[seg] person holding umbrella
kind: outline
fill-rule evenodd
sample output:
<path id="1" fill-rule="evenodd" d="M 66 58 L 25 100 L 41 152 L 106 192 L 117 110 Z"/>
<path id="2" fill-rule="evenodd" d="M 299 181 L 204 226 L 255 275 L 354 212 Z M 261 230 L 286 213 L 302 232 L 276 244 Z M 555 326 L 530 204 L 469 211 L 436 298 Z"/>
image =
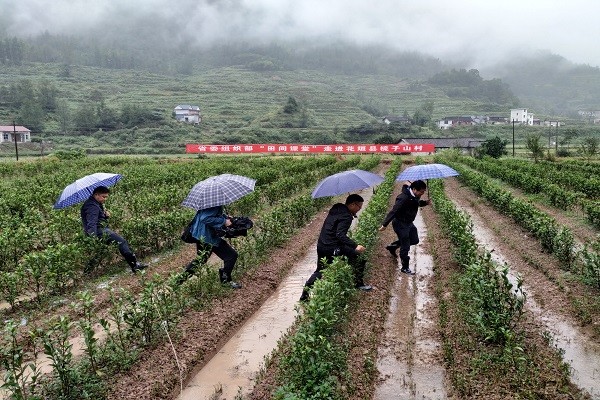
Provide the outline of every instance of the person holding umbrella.
<path id="1" fill-rule="evenodd" d="M 322 277 L 322 271 L 337 256 L 346 256 L 353 269 L 355 276 L 355 287 L 364 291 L 372 290 L 372 286 L 364 284 L 363 278 L 366 264 L 360 257 L 361 254 L 365 252 L 366 248 L 348 237 L 348 231 L 356 214 L 362 207 L 364 200 L 359 194 L 351 194 L 346 199 L 345 204 L 339 203 L 333 205 L 326 218 L 321 229 L 317 244 L 317 268 L 305 283 L 300 300 L 304 301 L 308 300 L 309 294 L 309 290 L 314 284 L 314 282 Z"/>
<path id="2" fill-rule="evenodd" d="M 118 244 L 119 251 L 130 267 L 133 273 L 145 269 L 148 265 L 138 261 L 136 256 L 131 250 L 127 241 L 115 232 L 108 228 L 108 219 L 110 215 L 109 211 L 105 209 L 105 203 L 109 196 L 110 191 L 108 187 L 104 186 L 96 186 L 89 197 L 84 203 L 81 208 L 81 216 L 83 228 L 86 235 L 93 237 L 101 238 L 105 243 L 110 244 L 114 243 Z"/>
<path id="3" fill-rule="evenodd" d="M 177 278 L 177 282 L 181 284 L 194 274 L 198 266 L 207 262 L 212 252 L 223 260 L 224 265 L 219 270 L 219 278 L 221 283 L 226 284 L 237 290 L 243 286 L 232 280 L 232 273 L 239 254 L 233 249 L 229 243 L 217 234 L 217 229 L 233 225 L 231 218 L 224 213 L 223 206 L 231 203 L 252 192 L 256 184 L 256 180 L 243 176 L 231 174 L 221 174 L 201 181 L 196 184 L 182 203 L 183 206 L 197 210 L 196 214 L 190 226 L 191 235 L 195 240 L 197 255 L 185 268 L 183 273 Z"/>
<path id="4" fill-rule="evenodd" d="M 409 263 L 410 259 L 409 254 L 410 246 L 420 243 L 417 230 L 413 222 L 415 219 L 419 208 L 431 204 L 431 200 L 420 200 L 421 196 L 425 193 L 427 186 L 425 182 L 421 180 L 416 180 L 410 184 L 404 184 L 401 192 L 397 197 L 393 207 L 384 219 L 379 231 L 384 231 L 391 221 L 398 240 L 385 247 L 396 259 L 396 249 L 400 249 L 399 254 L 402 266 L 400 271 L 407 274 L 414 274 L 409 267 Z"/>
<path id="5" fill-rule="evenodd" d="M 227 284 L 233 288 L 238 289 L 242 288 L 241 284 L 232 280 L 232 272 L 238 257 L 236 250 L 225 240 L 217 235 L 216 229 L 227 227 L 232 225 L 231 218 L 224 213 L 222 205 L 209 208 L 198 210 L 191 225 L 191 234 L 196 240 L 196 246 L 197 256 L 185 267 L 184 271 L 178 278 L 177 282 L 181 284 L 194 274 L 198 266 L 206 263 L 211 255 L 213 253 L 223 260 L 224 265 L 219 270 L 219 279 L 222 284 Z"/>

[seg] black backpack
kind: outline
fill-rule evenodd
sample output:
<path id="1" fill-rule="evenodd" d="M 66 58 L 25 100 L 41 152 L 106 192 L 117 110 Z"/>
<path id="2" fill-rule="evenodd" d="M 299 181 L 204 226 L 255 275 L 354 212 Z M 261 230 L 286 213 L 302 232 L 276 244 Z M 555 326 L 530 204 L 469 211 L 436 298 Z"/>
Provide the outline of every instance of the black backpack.
<path id="1" fill-rule="evenodd" d="M 241 236 L 247 236 L 247 231 L 253 227 L 253 222 L 250 218 L 246 217 L 232 217 L 231 220 L 232 224 L 230 226 L 217 229 L 216 228 L 216 232 L 219 237 L 229 238 L 233 238 Z"/>

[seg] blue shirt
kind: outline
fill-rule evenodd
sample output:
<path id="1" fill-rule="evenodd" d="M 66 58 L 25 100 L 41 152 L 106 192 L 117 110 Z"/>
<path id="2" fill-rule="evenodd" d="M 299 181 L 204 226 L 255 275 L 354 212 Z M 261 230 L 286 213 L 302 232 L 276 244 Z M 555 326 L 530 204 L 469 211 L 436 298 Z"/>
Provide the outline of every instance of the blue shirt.
<path id="1" fill-rule="evenodd" d="M 217 247 L 222 239 L 217 235 L 215 229 L 225 226 L 226 215 L 223 212 L 222 206 L 217 206 L 215 207 L 209 208 L 198 211 L 194 219 L 191 229 L 192 236 L 201 242 L 213 245 Z"/>

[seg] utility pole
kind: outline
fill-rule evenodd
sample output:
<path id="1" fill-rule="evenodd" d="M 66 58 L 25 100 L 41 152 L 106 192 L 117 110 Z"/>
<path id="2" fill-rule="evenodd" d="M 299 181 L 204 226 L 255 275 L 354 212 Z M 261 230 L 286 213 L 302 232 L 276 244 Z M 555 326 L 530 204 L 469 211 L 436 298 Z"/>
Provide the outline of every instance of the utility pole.
<path id="1" fill-rule="evenodd" d="M 18 155 L 17 136 L 16 131 L 16 124 L 14 120 L 13 121 L 13 135 L 15 147 L 16 156 L 16 160 L 17 162 L 19 158 Z"/>
<path id="2" fill-rule="evenodd" d="M 512 123 L 512 156 L 515 157 L 515 121 L 513 118 Z"/>

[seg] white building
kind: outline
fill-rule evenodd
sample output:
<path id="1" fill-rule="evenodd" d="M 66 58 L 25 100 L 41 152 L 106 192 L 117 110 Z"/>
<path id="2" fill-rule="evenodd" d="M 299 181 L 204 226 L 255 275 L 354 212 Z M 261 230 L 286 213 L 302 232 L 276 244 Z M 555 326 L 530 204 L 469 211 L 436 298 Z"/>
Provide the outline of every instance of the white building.
<path id="1" fill-rule="evenodd" d="M 198 106 L 186 105 L 179 105 L 174 108 L 174 114 L 177 121 L 189 123 L 199 124 L 202 119 L 200 113 L 200 109 Z"/>
<path id="2" fill-rule="evenodd" d="M 14 142 L 16 137 L 16 142 L 20 142 L 23 143 L 27 142 L 31 142 L 31 131 L 23 126 L 15 126 L 11 125 L 3 126 L 0 125 L 0 143 L 7 142 Z"/>
<path id="3" fill-rule="evenodd" d="M 510 118 L 510 122 L 514 121 L 516 123 L 526 125 L 533 125 L 533 120 L 534 114 L 530 113 L 529 114 L 527 109 L 511 109 Z"/>

